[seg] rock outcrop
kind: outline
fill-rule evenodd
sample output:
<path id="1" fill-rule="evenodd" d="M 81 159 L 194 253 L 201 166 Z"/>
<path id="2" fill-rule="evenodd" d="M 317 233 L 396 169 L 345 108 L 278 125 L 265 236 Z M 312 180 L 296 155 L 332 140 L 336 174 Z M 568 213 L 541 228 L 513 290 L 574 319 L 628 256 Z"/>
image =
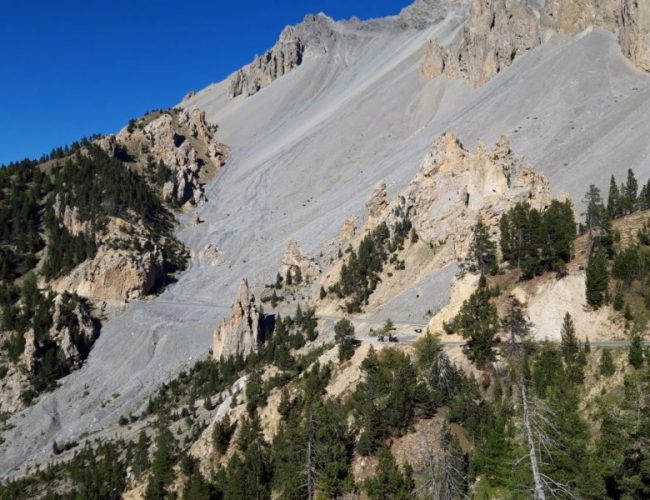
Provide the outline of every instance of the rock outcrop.
<path id="1" fill-rule="evenodd" d="M 451 79 L 466 79 L 472 87 L 479 87 L 512 64 L 515 60 L 542 43 L 543 34 L 547 29 L 570 37 L 593 26 L 617 33 L 622 53 L 641 69 L 650 72 L 650 2 L 634 0 L 548 0 L 539 7 L 537 3 L 520 0 L 472 0 L 471 13 L 463 28 L 446 49 L 441 47 L 436 40 L 431 40 L 421 67 L 423 74 L 433 79 L 443 74 Z"/>
<path id="2" fill-rule="evenodd" d="M 93 318 L 87 305 L 68 294 L 63 294 L 55 296 L 52 307 L 52 325 L 46 336 L 48 344 L 53 344 L 56 348 L 56 362 L 59 369 L 65 373 L 80 368 L 99 333 L 99 327 Z M 35 374 L 37 367 L 38 350 L 42 347 L 42 340 L 38 341 L 35 337 L 34 331 L 30 329 L 24 335 L 25 347 L 17 362 L 7 362 L 8 371 L 0 381 L 0 413 L 13 413 L 19 411 L 26 406 L 22 396 L 30 387 L 30 377 Z M 2 332 L 0 337 L 3 341 L 14 332 Z"/>
<path id="3" fill-rule="evenodd" d="M 351 241 L 355 236 L 357 231 L 355 221 L 353 218 L 346 218 L 343 224 L 340 232 L 338 237 L 339 241 L 344 242 Z"/>
<path id="4" fill-rule="evenodd" d="M 187 203 L 199 205 L 206 201 L 203 185 L 207 176 L 211 175 L 224 165 L 229 155 L 229 149 L 215 139 L 217 127 L 206 122 L 205 113 L 197 109 L 185 110 L 174 109 L 170 111 L 152 113 L 122 129 L 116 136 L 107 136 L 99 140 L 98 144 L 110 155 L 115 155 L 117 151 L 123 151 L 151 176 L 155 176 L 161 163 L 172 173 L 161 188 L 163 198 L 167 201 L 181 206 Z"/>
<path id="5" fill-rule="evenodd" d="M 242 280 L 234 302 L 231 309 L 231 314 L 228 320 L 224 319 L 214 333 L 213 340 L 213 358 L 218 360 L 240 355 L 245 357 L 253 352 L 257 352 L 260 332 L 260 314 L 255 303 L 255 299 L 250 291 L 247 280 Z"/>
<path id="6" fill-rule="evenodd" d="M 366 208 L 368 213 L 368 219 L 367 226 L 371 228 L 384 212 L 388 205 L 387 187 L 385 182 L 383 180 L 376 184 L 366 204 Z"/>
<path id="7" fill-rule="evenodd" d="M 252 63 L 238 71 L 230 77 L 230 94 L 232 98 L 242 95 L 246 97 L 253 95 L 274 81 L 301 65 L 308 50 L 321 51 L 327 50 L 328 42 L 334 35 L 332 19 L 322 14 L 307 16 L 302 23 L 284 29 L 278 41 L 274 47 L 255 59 Z"/>
<path id="8" fill-rule="evenodd" d="M 148 294 L 157 284 L 162 273 L 164 260 L 162 250 L 150 240 L 144 228 L 118 218 L 111 218 L 106 226 L 96 237 L 98 249 L 94 257 L 81 263 L 67 274 L 51 282 L 51 288 L 60 293 L 67 291 L 85 297 L 96 299 L 126 300 L 140 298 Z"/>
<path id="9" fill-rule="evenodd" d="M 494 236 L 498 236 L 498 221 L 501 215 L 520 201 L 525 201 L 539 209 L 545 208 L 551 201 L 548 180 L 543 176 L 535 173 L 531 166 L 520 166 L 510 149 L 507 139 L 501 138 L 492 150 L 488 150 L 480 140 L 473 151 L 465 149 L 452 132 L 437 138 L 431 151 L 422 162 L 418 173 L 407 189 L 389 205 L 385 218 L 390 226 L 397 222 L 398 214 L 407 213 L 420 238 L 447 253 L 444 263 L 463 259 L 468 251 L 474 226 L 479 217 L 487 224 Z M 392 210 L 400 206 L 401 210 Z"/>
<path id="10" fill-rule="evenodd" d="M 619 43 L 624 54 L 627 57 L 638 67 L 643 70 L 650 72 L 650 3 L 646 0 L 623 0 L 620 15 L 620 20 Z"/>
<path id="11" fill-rule="evenodd" d="M 427 77 L 432 79 L 442 75 L 445 69 L 447 55 L 445 51 L 435 39 L 431 39 L 428 43 L 427 51 L 423 62 L 421 68 L 422 73 Z"/>
<path id="12" fill-rule="evenodd" d="M 299 247 L 296 241 L 290 240 L 288 244 L 283 257 L 281 266 L 279 271 L 281 276 L 284 277 L 289 273 L 295 277 L 299 273 L 303 281 L 309 283 L 317 279 L 320 274 L 320 269 L 313 259 L 304 253 Z"/>
<path id="13" fill-rule="evenodd" d="M 445 55 L 435 55 L 447 62 L 442 66 L 446 76 L 452 79 L 467 79 L 471 87 L 479 87 L 510 65 L 516 59 L 541 43 L 539 23 L 534 11 L 523 2 L 515 2 L 504 0 L 473 0 L 471 15 L 461 32 L 457 35 Z"/>

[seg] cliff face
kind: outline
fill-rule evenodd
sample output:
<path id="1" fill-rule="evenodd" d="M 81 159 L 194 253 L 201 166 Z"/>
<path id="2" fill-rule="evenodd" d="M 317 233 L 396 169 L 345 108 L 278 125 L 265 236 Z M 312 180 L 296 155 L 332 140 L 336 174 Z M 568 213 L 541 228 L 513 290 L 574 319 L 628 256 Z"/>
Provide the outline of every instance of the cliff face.
<path id="1" fill-rule="evenodd" d="M 619 35 L 619 43 L 624 54 L 638 67 L 646 71 L 650 72 L 650 2 L 643 0 L 624 0 L 622 6 L 620 14 L 620 21 L 621 25 Z"/>
<path id="2" fill-rule="evenodd" d="M 44 340 L 36 337 L 32 329 L 25 333 L 25 348 L 17 361 L 7 363 L 8 370 L 6 374 L 0 381 L 0 413 L 13 413 L 26 407 L 26 402 L 23 395 L 30 387 L 30 380 L 39 370 L 40 361 L 38 354 L 47 345 L 47 349 L 55 353 L 57 367 L 65 373 L 80 368 L 99 333 L 97 323 L 92 317 L 87 305 L 65 294 L 55 296 L 52 306 L 52 325 Z M 0 339 L 6 340 L 11 332 L 0 332 Z M 0 353 L 1 358 L 5 353 Z"/>
<path id="3" fill-rule="evenodd" d="M 407 214 L 420 238 L 439 248 L 440 265 L 465 258 L 477 219 L 481 218 L 495 235 L 498 231 L 498 221 L 501 215 L 519 202 L 526 202 L 541 210 L 551 202 L 548 180 L 528 166 L 521 166 L 511 150 L 507 139 L 501 138 L 490 151 L 480 140 L 473 150 L 466 149 L 451 132 L 436 138 L 430 153 L 423 159 L 419 171 L 407 189 L 394 199 L 385 212 L 385 219 L 390 226 L 398 220 L 397 212 Z"/>
<path id="4" fill-rule="evenodd" d="M 548 0 L 540 10 L 523 0 L 472 0 L 471 14 L 464 27 L 456 36 L 449 47 L 442 49 L 436 40 L 431 41 L 422 64 L 422 72 L 431 79 L 443 74 L 451 79 L 466 79 L 472 87 L 480 87 L 527 52 L 541 44 L 543 34 L 547 29 L 570 37 L 590 27 L 596 27 L 617 33 L 622 53 L 641 69 L 650 72 L 650 3 L 634 0 Z"/>
<path id="5" fill-rule="evenodd" d="M 249 354 L 257 351 L 260 331 L 260 314 L 255 303 L 255 299 L 249 289 L 248 281 L 244 279 L 240 284 L 236 297 L 231 309 L 231 314 L 228 320 L 224 319 L 214 333 L 213 340 L 213 356 L 215 360 L 226 359 L 233 356 L 241 355 L 245 357 Z"/>
<path id="6" fill-rule="evenodd" d="M 501 0 L 473 0 L 471 15 L 464 28 L 455 38 L 444 57 L 445 62 L 444 73 L 451 79 L 467 79 L 472 87 L 478 87 L 484 84 L 495 75 L 505 69 L 516 59 L 541 43 L 539 22 L 533 10 L 524 3 Z"/>
<path id="7" fill-rule="evenodd" d="M 234 98 L 240 95 L 251 96 L 274 81 L 301 65 L 307 50 L 322 51 L 327 50 L 327 41 L 335 36 L 332 27 L 333 21 L 325 15 L 319 14 L 306 17 L 304 21 L 298 25 L 285 28 L 275 46 L 260 56 L 256 57 L 254 61 L 231 76 L 230 81 L 230 96 Z"/>
<path id="8" fill-rule="evenodd" d="M 108 153 L 116 154 L 117 148 L 122 148 L 147 176 L 156 176 L 159 164 L 163 163 L 170 172 L 164 179 L 155 179 L 162 182 L 162 195 L 164 200 L 180 206 L 187 204 L 200 205 L 206 201 L 203 184 L 226 163 L 230 152 L 228 147 L 216 140 L 215 135 L 218 127 L 206 122 L 205 113 L 196 109 L 189 110 L 175 110 L 152 113 L 122 129 L 115 137 L 109 136 L 101 140 L 100 144 Z"/>
<path id="9" fill-rule="evenodd" d="M 135 224 L 119 218 L 110 218 L 103 230 L 96 234 L 98 250 L 94 257 L 83 262 L 73 269 L 51 283 L 51 288 L 60 293 L 67 291 L 76 293 L 81 296 L 102 300 L 120 300 L 140 298 L 146 295 L 154 288 L 162 274 L 164 259 L 162 251 L 151 238 L 146 228 L 139 224 Z"/>

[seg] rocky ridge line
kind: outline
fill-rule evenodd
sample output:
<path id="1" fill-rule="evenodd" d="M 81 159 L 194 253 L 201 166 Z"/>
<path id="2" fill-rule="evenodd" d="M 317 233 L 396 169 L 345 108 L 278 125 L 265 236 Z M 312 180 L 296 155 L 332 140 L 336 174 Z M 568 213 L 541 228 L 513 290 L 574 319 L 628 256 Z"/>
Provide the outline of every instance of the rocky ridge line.
<path id="1" fill-rule="evenodd" d="M 451 79 L 466 79 L 473 88 L 481 87 L 497 74 L 511 65 L 515 60 L 542 43 L 544 31 L 549 30 L 572 36 L 593 26 L 616 33 L 623 54 L 642 70 L 650 71 L 650 3 L 633 0 L 549 0 L 540 11 L 526 1 L 488 0 L 472 0 L 471 15 L 463 28 L 456 36 L 449 47 L 444 48 L 435 40 L 431 40 L 421 67 L 422 73 L 431 79 L 443 75 Z"/>

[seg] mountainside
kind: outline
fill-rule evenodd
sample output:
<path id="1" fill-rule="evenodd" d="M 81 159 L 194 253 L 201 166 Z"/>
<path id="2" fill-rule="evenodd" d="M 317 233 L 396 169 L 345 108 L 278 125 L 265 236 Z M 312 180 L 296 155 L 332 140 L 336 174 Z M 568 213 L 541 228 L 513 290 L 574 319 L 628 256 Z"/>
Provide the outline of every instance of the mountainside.
<path id="1" fill-rule="evenodd" d="M 614 354 L 616 373 L 609 383 L 599 376 L 609 343 L 644 335 L 646 265 L 631 266 L 620 254 L 646 263 L 648 191 L 634 190 L 633 207 L 612 199 L 601 210 L 619 208 L 593 222 L 584 195 L 591 183 L 605 194 L 612 175 L 631 189 L 630 170 L 644 183 L 650 176 L 650 9 L 647 2 L 630 0 L 518 1 L 488 0 L 418 0 L 395 17 L 365 21 L 335 21 L 321 13 L 283 31 L 277 45 L 226 80 L 190 94 L 173 110 L 147 114 L 113 136 L 102 137 L 61 158 L 29 167 L 70 179 L 104 162 L 125 169 L 156 207 L 102 205 L 100 222 L 86 211 L 97 201 L 64 186 L 38 205 L 49 209 L 67 238 L 94 236 L 90 251 L 49 271 L 41 248 L 53 249 L 51 237 L 27 252 L 38 256 L 20 274 L 35 268 L 41 283 L 66 298 L 65 291 L 108 305 L 109 318 L 84 348 L 84 366 L 74 352 L 59 386 L 35 398 L 2 432 L 0 477 L 11 477 L 55 455 L 70 459 L 77 441 L 118 436 L 134 443 L 141 429 L 151 435 L 158 419 L 169 425 L 199 465 L 178 466 L 190 484 L 197 471 L 223 485 L 245 476 L 230 459 L 260 434 L 277 450 L 309 435 L 312 415 L 332 425 L 317 438 L 331 448 L 338 437 L 348 448 L 338 451 L 349 470 L 319 490 L 327 497 L 357 494 L 378 466 L 391 466 L 383 445 L 389 445 L 399 464 L 412 464 L 418 488 L 424 483 L 426 463 L 436 453 L 469 461 L 465 486 L 487 498 L 514 491 L 508 481 L 492 483 L 486 478 L 507 476 L 504 466 L 526 455 L 526 439 L 518 437 L 523 424 L 521 372 L 530 371 L 534 396 L 558 405 L 569 380 L 575 407 L 552 407 L 570 418 L 595 420 L 593 432 L 611 424 L 595 407 L 612 410 L 596 393 L 612 389 L 613 399 L 633 406 L 623 382 L 633 380 L 637 392 L 647 389 L 646 373 L 629 367 L 620 351 Z M 528 307 L 531 340 L 558 339 L 567 311 L 574 317 L 579 340 L 569 354 L 544 343 L 528 350 L 529 361 L 507 363 L 505 326 L 512 296 Z M 492 302 L 495 314 L 483 326 L 498 329 L 497 357 L 469 357 L 462 347 L 469 329 L 462 305 Z M 598 306 L 587 292 L 592 254 L 615 276 L 605 283 Z M 405 417 L 396 409 L 384 424 L 372 400 L 397 401 L 398 388 L 408 387 L 412 406 Z M 124 467 L 119 488 L 142 497 L 147 477 Z M 492 263 L 475 258 L 475 239 L 482 229 L 498 248 Z M 587 468 L 578 479 L 581 497 L 601 498 L 605 494 L 584 477 L 605 475 Z M 395 324 L 405 349 L 392 351 L 376 341 L 374 333 L 394 334 L 386 320 Z M 509 229 L 535 234 L 534 251 L 509 241 Z M 585 429 L 580 438 L 588 451 L 608 448 Z M 457 393 L 427 377 L 448 369 Z M 537 487 L 527 465 L 513 473 L 526 486 Z M 442 347 L 426 336 L 413 348 L 413 338 L 428 331 L 442 334 Z M 275 472 L 274 487 L 289 487 L 291 472 Z M 418 449 L 414 442 L 435 434 L 432 450 Z M 623 304 L 614 305 L 614 293 L 628 280 Z M 490 448 L 492 438 L 510 443 L 507 452 Z M 634 410 L 627 406 L 615 417 L 628 422 Z M 598 350 L 589 354 L 584 344 L 588 335 Z M 571 475 L 570 466 L 547 474 Z M 585 223 L 576 240 L 574 220 Z M 637 399 L 637 409 L 647 409 L 645 398 Z M 116 311 L 111 300 L 128 300 Z M 77 154 L 73 168 L 62 163 Z"/>

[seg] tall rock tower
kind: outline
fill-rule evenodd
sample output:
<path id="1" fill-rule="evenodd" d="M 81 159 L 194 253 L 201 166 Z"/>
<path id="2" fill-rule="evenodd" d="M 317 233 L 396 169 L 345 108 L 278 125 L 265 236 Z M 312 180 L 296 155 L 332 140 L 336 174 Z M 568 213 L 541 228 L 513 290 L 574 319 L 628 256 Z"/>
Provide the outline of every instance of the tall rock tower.
<path id="1" fill-rule="evenodd" d="M 224 359 L 241 354 L 245 357 L 252 352 L 256 352 L 258 348 L 258 342 L 260 330 L 260 314 L 255 304 L 255 298 L 250 292 L 247 280 L 243 279 L 240 284 L 237 295 L 231 309 L 231 314 L 228 322 L 224 319 L 214 333 L 213 357 L 217 360 Z"/>

